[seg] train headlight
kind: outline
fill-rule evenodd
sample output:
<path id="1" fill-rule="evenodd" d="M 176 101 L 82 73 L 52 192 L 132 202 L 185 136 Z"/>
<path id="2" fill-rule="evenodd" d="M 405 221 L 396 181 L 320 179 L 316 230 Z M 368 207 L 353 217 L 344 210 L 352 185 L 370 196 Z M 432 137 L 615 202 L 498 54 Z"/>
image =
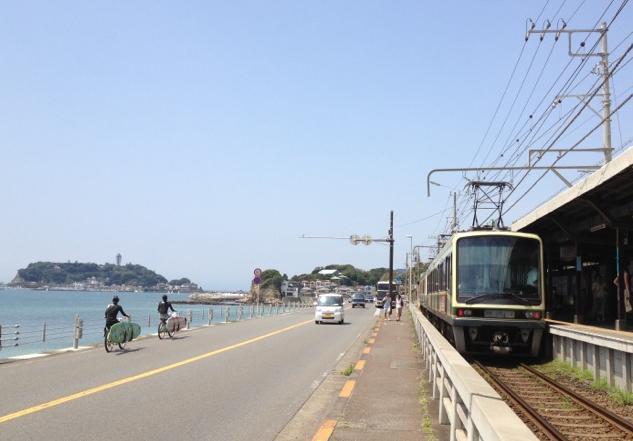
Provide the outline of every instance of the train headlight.
<path id="1" fill-rule="evenodd" d="M 461 309 L 461 308 L 457 310 L 457 316 L 460 317 L 471 317 L 472 315 L 472 310 L 465 309 Z"/>
<path id="2" fill-rule="evenodd" d="M 528 311 L 526 312 L 525 313 L 525 317 L 528 319 L 537 319 L 537 320 L 541 318 L 541 314 L 540 311 Z"/>

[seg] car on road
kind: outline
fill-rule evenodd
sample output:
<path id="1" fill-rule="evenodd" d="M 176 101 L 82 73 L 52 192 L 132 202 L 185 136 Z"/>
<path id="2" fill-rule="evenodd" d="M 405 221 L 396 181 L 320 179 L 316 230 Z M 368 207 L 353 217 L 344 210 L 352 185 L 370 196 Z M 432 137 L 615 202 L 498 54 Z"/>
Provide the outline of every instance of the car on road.
<path id="1" fill-rule="evenodd" d="M 332 293 L 330 294 L 323 294 L 318 296 L 315 312 L 315 323 L 317 324 L 330 322 L 331 323 L 336 323 L 343 324 L 344 320 L 343 295 Z"/>
<path id="2" fill-rule="evenodd" d="M 365 301 L 365 296 L 363 294 L 357 293 L 359 294 L 354 294 L 351 299 L 351 302 L 352 308 L 359 307 L 365 308 L 366 300 Z"/>
<path id="3" fill-rule="evenodd" d="M 372 303 L 374 302 L 374 298 L 371 293 L 365 293 L 365 297 L 366 303 Z"/>

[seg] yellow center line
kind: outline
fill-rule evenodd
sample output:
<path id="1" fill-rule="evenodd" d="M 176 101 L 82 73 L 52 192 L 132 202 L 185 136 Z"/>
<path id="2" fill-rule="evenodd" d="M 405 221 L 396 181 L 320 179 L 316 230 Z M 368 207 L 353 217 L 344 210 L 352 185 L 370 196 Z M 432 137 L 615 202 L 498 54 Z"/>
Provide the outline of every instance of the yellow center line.
<path id="1" fill-rule="evenodd" d="M 366 361 L 367 360 L 358 360 L 354 368 L 356 370 L 362 370 L 364 368 Z"/>
<path id="2" fill-rule="evenodd" d="M 150 377 L 170 370 L 196 362 L 222 353 L 248 345 L 294 329 L 312 322 L 314 320 L 311 319 L 250 339 L 193 357 L 158 368 L 143 372 L 139 374 L 127 377 L 105 384 L 91 388 L 18 411 L 0 417 L 0 424 L 31 414 L 38 412 L 81 398 L 101 392 L 129 383 Z"/>
<path id="3" fill-rule="evenodd" d="M 326 420 L 321 426 L 317 432 L 312 439 L 312 441 L 328 441 L 333 432 L 337 422 L 336 420 Z"/>
<path id="4" fill-rule="evenodd" d="M 362 354 L 369 354 L 371 351 L 371 347 L 365 347 L 362 352 L 364 353 Z"/>
<path id="5" fill-rule="evenodd" d="M 343 387 L 340 392 L 339 397 L 346 398 L 348 398 L 351 394 L 354 388 L 355 384 L 355 380 L 348 380 Z"/>

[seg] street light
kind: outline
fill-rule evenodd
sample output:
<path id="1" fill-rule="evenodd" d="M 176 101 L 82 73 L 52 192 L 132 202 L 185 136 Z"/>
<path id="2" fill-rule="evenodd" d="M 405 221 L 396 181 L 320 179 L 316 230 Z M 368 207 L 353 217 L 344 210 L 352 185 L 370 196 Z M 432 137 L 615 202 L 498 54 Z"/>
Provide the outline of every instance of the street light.
<path id="1" fill-rule="evenodd" d="M 413 300 L 412 299 L 412 274 L 413 268 L 412 264 L 413 256 L 413 236 L 411 235 L 406 235 L 406 237 L 410 239 L 410 243 L 409 262 L 409 301 Z"/>

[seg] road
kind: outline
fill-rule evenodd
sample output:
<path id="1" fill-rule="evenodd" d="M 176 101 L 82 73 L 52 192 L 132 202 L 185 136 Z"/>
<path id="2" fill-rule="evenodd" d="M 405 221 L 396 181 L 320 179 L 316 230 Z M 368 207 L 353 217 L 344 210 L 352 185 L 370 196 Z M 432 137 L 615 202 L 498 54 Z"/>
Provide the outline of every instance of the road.
<path id="1" fill-rule="evenodd" d="M 0 365 L 0 440 L 103 440 L 124 437 L 128 440 L 271 440 L 283 428 L 341 356 L 373 323 L 373 307 L 346 310 L 346 325 L 315 325 L 311 310 L 183 332 L 172 340 L 144 339 L 129 343 L 128 350 L 108 354 L 101 348 Z"/>

